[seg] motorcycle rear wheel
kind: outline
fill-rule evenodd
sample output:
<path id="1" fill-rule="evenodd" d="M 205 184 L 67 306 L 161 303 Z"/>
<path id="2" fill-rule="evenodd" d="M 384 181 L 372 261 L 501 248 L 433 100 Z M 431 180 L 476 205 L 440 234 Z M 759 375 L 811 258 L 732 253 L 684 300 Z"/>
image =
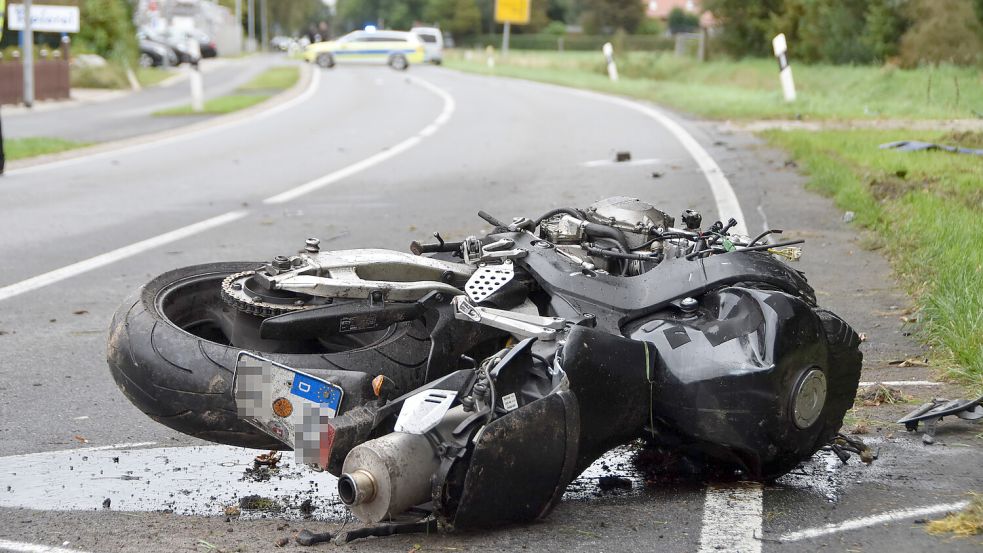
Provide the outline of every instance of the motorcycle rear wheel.
<path id="1" fill-rule="evenodd" d="M 107 361 L 114 379 L 127 398 L 152 419 L 187 435 L 224 444 L 261 449 L 279 449 L 283 446 L 238 418 L 232 393 L 233 373 L 238 354 L 246 348 L 234 346 L 228 332 L 230 318 L 253 316 L 239 313 L 222 301 L 220 283 L 226 276 L 258 267 L 261 262 L 223 262 L 181 268 L 162 274 L 132 294 L 114 314 L 108 345 Z M 275 351 L 247 350 L 286 365 L 317 374 L 328 370 L 334 375 L 349 375 L 359 389 L 347 388 L 342 411 L 373 397 L 368 379 L 357 373 L 384 373 L 412 387 L 422 384 L 432 342 L 424 325 L 415 321 L 399 324 L 378 332 L 333 339 Z"/>

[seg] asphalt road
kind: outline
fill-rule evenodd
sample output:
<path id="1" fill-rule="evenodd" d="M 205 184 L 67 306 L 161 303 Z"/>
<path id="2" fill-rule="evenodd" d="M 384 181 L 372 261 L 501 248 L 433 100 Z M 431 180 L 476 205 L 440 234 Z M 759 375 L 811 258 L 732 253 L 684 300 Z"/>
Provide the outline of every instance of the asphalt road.
<path id="1" fill-rule="evenodd" d="M 65 107 L 52 106 L 33 111 L 19 110 L 3 113 L 4 136 L 8 138 L 43 137 L 90 142 L 107 142 L 177 128 L 208 116 L 157 117 L 151 114 L 158 111 L 190 104 L 190 89 L 188 80 L 184 78 L 163 86 L 150 87 L 123 97 L 105 101 L 82 102 Z M 242 59 L 210 59 L 202 61 L 201 68 L 205 98 L 209 99 L 230 93 L 272 65 L 283 61 L 281 56 L 258 55 Z M 190 69 L 186 65 L 178 68 L 175 75 L 186 74 Z"/>
<path id="2" fill-rule="evenodd" d="M 400 249 L 438 229 L 449 240 L 488 228 L 474 213 L 481 208 L 501 218 L 535 215 L 557 206 L 583 206 L 608 195 L 633 195 L 653 202 L 672 215 L 690 207 L 718 219 L 717 202 L 699 165 L 667 126 L 624 105 L 548 86 L 416 66 L 404 75 L 382 67 L 346 67 L 318 72 L 307 91 L 275 113 L 161 144 L 8 174 L 0 180 L 0 211 L 4 224 L 0 252 L 0 444 L 0 549 L 31 551 L 25 543 L 93 551 L 265 551 L 300 528 L 339 529 L 329 476 L 294 470 L 286 481 L 262 484 L 238 481 L 255 452 L 208 446 L 150 421 L 119 393 L 105 365 L 106 327 L 125 294 L 161 272 L 175 267 L 220 260 L 260 260 L 295 251 L 311 235 L 330 248 L 381 247 Z M 915 521 L 936 516 L 983 484 L 979 445 L 969 424 L 944 422 L 935 446 L 928 447 L 890 422 L 911 405 L 867 409 L 872 431 L 865 437 L 881 454 L 870 468 L 855 459 L 845 466 L 821 454 L 797 473 L 768 486 L 730 489 L 710 482 L 646 486 L 628 462 L 617 456 L 577 483 L 576 490 L 544 522 L 482 533 L 397 537 L 348 545 L 359 550 L 455 550 L 754 551 L 850 550 L 875 551 L 978 550 L 980 541 L 933 538 Z M 865 380 L 930 379 L 925 370 L 900 368 L 890 362 L 920 355 L 899 319 L 907 305 L 882 257 L 869 250 L 827 201 L 803 190 L 802 180 L 783 158 L 747 135 L 721 132 L 716 125 L 673 117 L 713 156 L 734 189 L 750 231 L 776 226 L 809 240 L 801 266 L 820 293 L 820 301 L 865 332 Z M 285 493 L 315 499 L 319 521 L 295 520 L 289 512 L 251 520 L 221 516 L 237 495 Z M 595 476 L 606 473 L 632 478 L 631 492 L 600 492 Z M 959 391 L 937 387 L 905 388 L 918 398 Z M 631 151 L 634 164 L 609 164 L 616 151 Z M 901 512 L 926 507 L 932 514 Z"/>

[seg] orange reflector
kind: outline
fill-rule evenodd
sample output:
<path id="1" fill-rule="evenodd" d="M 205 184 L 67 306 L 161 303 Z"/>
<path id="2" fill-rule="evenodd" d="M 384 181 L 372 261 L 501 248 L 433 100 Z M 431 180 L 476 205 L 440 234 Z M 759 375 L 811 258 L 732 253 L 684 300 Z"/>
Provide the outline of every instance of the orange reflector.
<path id="1" fill-rule="evenodd" d="M 272 407 L 275 414 L 280 417 L 285 418 L 289 417 L 292 413 L 293 407 L 291 403 L 288 399 L 284 398 L 278 398 L 273 402 Z"/>
<path id="2" fill-rule="evenodd" d="M 380 396 L 385 379 L 384 375 L 379 375 L 372 379 L 372 385 L 373 391 L 376 397 Z"/>

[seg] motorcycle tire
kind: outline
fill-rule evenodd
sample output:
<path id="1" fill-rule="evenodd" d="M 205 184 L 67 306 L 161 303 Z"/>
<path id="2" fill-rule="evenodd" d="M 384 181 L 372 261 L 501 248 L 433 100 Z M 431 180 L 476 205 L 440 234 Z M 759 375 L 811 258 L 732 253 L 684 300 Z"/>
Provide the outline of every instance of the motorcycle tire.
<path id="1" fill-rule="evenodd" d="M 152 419 L 187 435 L 223 444 L 261 449 L 284 449 L 281 444 L 238 418 L 232 392 L 233 373 L 238 355 L 244 349 L 229 345 L 209 322 L 209 313 L 233 309 L 223 304 L 220 294 L 220 283 L 227 275 L 259 267 L 261 262 L 222 262 L 181 268 L 162 274 L 129 296 L 114 315 L 108 345 L 107 360 L 114 379 L 127 398 Z M 340 351 L 297 353 L 277 353 L 249 350 L 253 353 L 316 375 L 327 372 L 338 378 L 349 376 L 364 389 L 347 389 L 341 412 L 373 397 L 368 381 L 376 374 L 386 373 L 414 387 L 422 384 L 431 347 L 431 339 L 423 322 L 411 321 L 395 325 L 375 337 L 364 338 L 368 343 L 353 343 L 351 348 Z"/>

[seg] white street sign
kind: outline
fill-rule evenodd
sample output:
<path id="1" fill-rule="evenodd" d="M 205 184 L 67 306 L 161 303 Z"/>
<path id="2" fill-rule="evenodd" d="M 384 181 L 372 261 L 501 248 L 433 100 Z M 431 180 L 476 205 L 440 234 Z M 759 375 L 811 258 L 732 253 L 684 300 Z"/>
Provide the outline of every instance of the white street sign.
<path id="1" fill-rule="evenodd" d="M 33 32 L 78 33 L 80 28 L 80 12 L 78 6 L 45 5 L 32 4 L 31 11 L 31 24 Z M 9 30 L 23 31 L 25 27 L 24 4 L 9 4 L 7 12 Z"/>

